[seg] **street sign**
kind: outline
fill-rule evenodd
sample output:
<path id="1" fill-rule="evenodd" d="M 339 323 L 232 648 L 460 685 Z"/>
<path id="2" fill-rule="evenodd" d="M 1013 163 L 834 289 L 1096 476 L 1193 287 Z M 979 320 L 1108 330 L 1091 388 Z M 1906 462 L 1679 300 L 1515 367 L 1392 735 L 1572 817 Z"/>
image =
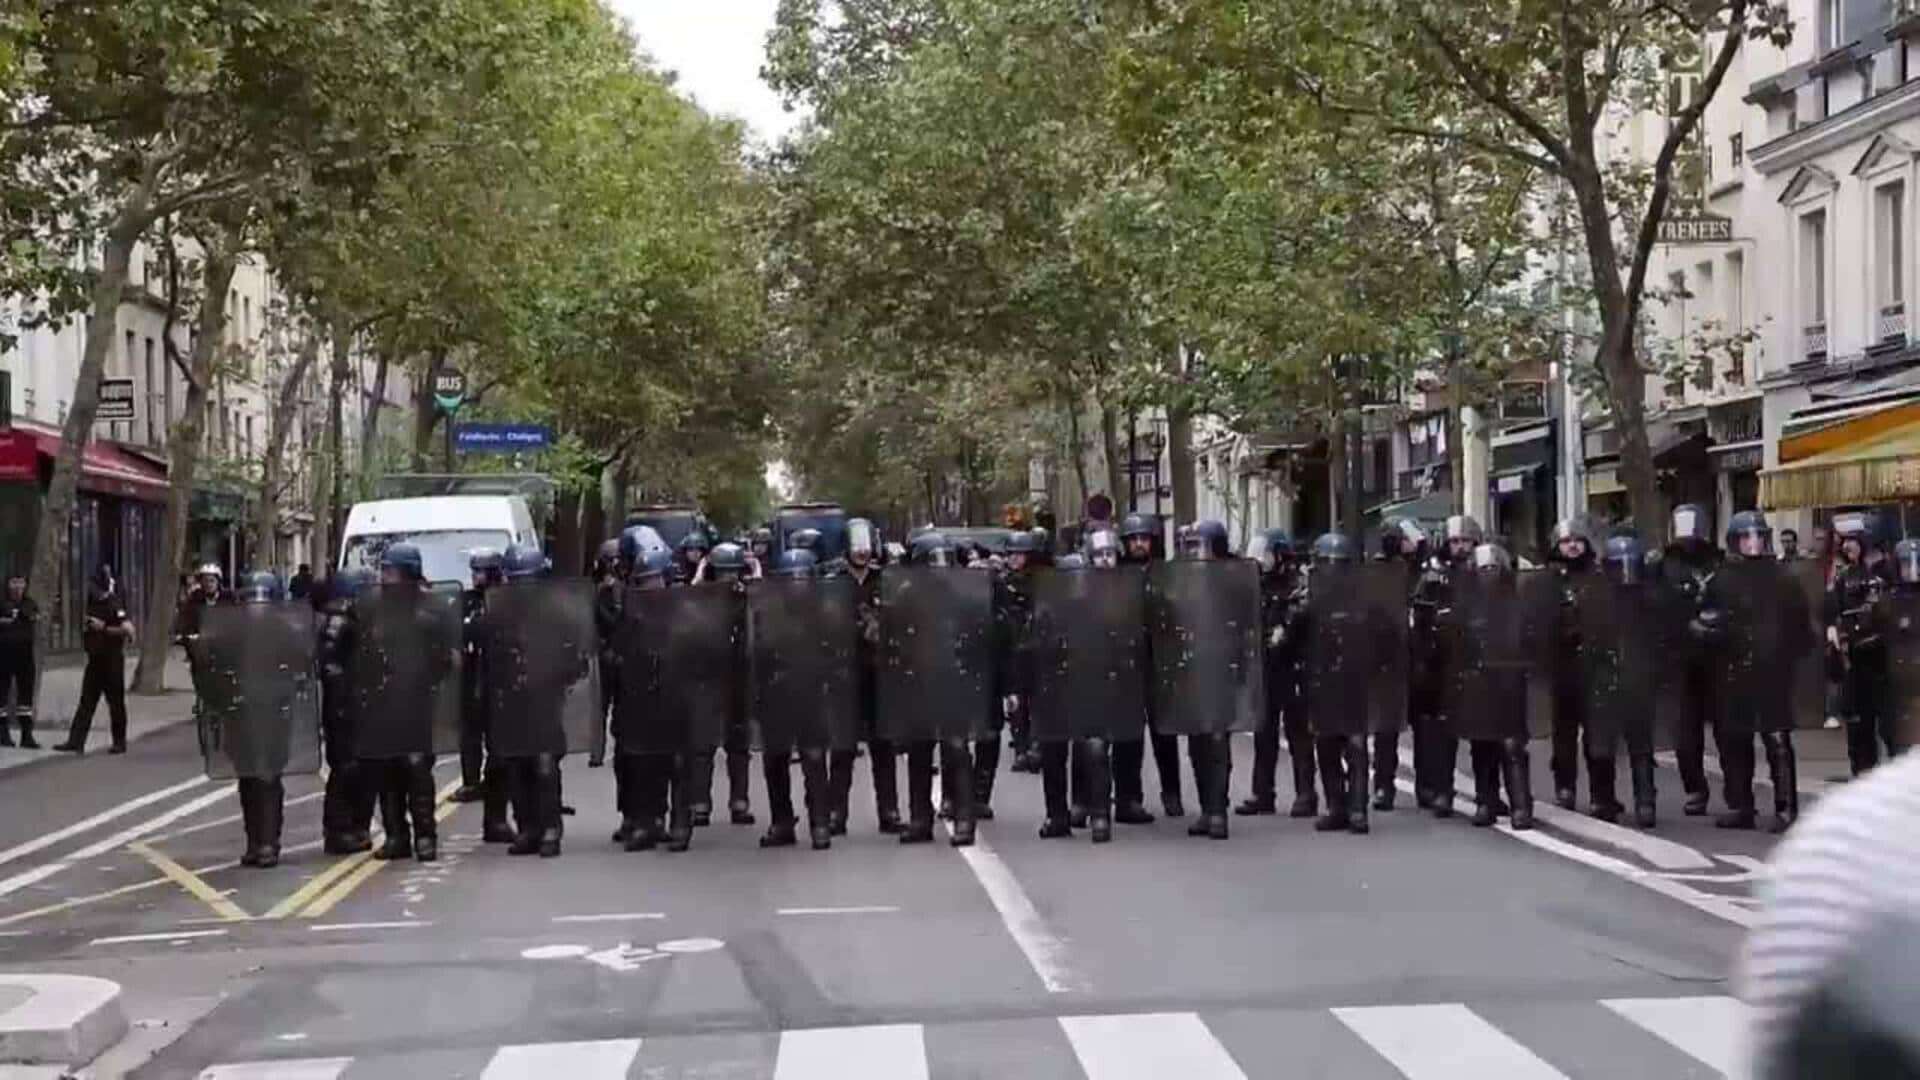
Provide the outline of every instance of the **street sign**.
<path id="1" fill-rule="evenodd" d="M 552 440 L 551 430 L 544 425 L 500 423 L 473 423 L 454 425 L 454 444 L 459 451 L 470 453 L 519 453 L 539 451 L 549 448 Z"/>
<path id="2" fill-rule="evenodd" d="M 1733 241 L 1732 223 L 1730 218 L 1711 215 L 1670 216 L 1662 220 L 1658 227 L 1658 242 L 1665 244 L 1726 243 Z"/>
<path id="3" fill-rule="evenodd" d="M 435 374 L 433 378 L 432 391 L 435 403 L 445 413 L 454 414 L 464 402 L 467 390 L 466 375 L 454 368 L 444 368 Z"/>
<path id="4" fill-rule="evenodd" d="M 100 379 L 100 385 L 95 419 L 102 421 L 132 421 L 135 417 L 134 379 L 130 378 L 104 378 Z"/>

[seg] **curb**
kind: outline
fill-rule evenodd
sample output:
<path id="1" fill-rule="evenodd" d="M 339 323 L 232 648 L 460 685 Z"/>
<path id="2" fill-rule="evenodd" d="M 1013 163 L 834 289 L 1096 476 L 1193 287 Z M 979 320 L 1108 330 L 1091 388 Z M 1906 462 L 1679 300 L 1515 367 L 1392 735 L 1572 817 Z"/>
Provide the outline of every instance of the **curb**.
<path id="1" fill-rule="evenodd" d="M 125 1036 L 129 1028 L 121 1003 L 121 985 L 111 981 L 92 977 L 52 974 L 0 974 L 0 992 L 25 990 L 29 998 L 0 1014 L 0 1063 L 52 1065 L 80 1065 L 90 1061 Z"/>

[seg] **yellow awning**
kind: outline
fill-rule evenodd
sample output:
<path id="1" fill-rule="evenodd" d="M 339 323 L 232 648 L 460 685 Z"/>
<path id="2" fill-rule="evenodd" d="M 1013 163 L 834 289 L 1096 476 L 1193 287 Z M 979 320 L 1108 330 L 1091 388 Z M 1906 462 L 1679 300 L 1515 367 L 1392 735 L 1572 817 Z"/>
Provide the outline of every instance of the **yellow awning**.
<path id="1" fill-rule="evenodd" d="M 1761 473 L 1760 504 L 1766 510 L 1826 507 L 1920 498 L 1920 419 L 1910 419 L 1845 446 L 1819 453 Z"/>

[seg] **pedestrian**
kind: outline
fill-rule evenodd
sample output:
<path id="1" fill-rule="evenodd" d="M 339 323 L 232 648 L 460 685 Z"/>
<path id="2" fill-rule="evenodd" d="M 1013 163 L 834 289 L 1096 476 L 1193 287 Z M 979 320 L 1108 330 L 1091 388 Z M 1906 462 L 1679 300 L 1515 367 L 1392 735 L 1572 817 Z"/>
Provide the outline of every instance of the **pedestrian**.
<path id="1" fill-rule="evenodd" d="M 27 593 L 27 581 L 22 575 L 14 574 L 7 578 L 5 599 L 0 599 L 0 707 L 6 706 L 11 695 L 12 705 L 8 721 L 0 727 L 0 746 L 13 746 L 10 730 L 13 720 L 18 720 L 20 728 L 19 746 L 26 749 L 39 749 L 34 736 L 33 708 L 36 671 L 34 651 L 38 609 Z"/>
<path id="2" fill-rule="evenodd" d="M 88 589 L 82 644 L 86 655 L 80 698 L 67 740 L 54 749 L 77 754 L 83 753 L 94 712 L 104 695 L 109 712 L 112 755 L 127 752 L 127 716 L 125 702 L 125 645 L 135 632 L 117 580 L 109 563 L 98 566 Z"/>
<path id="3" fill-rule="evenodd" d="M 313 577 L 310 564 L 300 563 L 287 584 L 287 595 L 289 599 L 297 601 L 310 600 L 313 588 Z"/>
<path id="4" fill-rule="evenodd" d="M 1791 528 L 1786 528 L 1779 531 L 1778 538 L 1779 560 L 1785 562 L 1797 561 L 1801 556 L 1797 531 Z"/>

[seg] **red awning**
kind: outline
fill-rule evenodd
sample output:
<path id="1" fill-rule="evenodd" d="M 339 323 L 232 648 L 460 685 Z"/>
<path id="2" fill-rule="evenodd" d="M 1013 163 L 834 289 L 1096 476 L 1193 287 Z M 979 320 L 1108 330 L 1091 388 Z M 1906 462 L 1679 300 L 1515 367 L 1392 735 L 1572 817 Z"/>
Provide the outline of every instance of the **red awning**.
<path id="1" fill-rule="evenodd" d="M 165 502 L 168 490 L 166 471 L 110 443 L 90 442 L 83 446 L 79 489 L 155 502 Z M 0 432 L 0 481 L 39 481 L 40 458 L 53 459 L 60 450 L 60 436 L 55 433 L 18 426 Z"/>

